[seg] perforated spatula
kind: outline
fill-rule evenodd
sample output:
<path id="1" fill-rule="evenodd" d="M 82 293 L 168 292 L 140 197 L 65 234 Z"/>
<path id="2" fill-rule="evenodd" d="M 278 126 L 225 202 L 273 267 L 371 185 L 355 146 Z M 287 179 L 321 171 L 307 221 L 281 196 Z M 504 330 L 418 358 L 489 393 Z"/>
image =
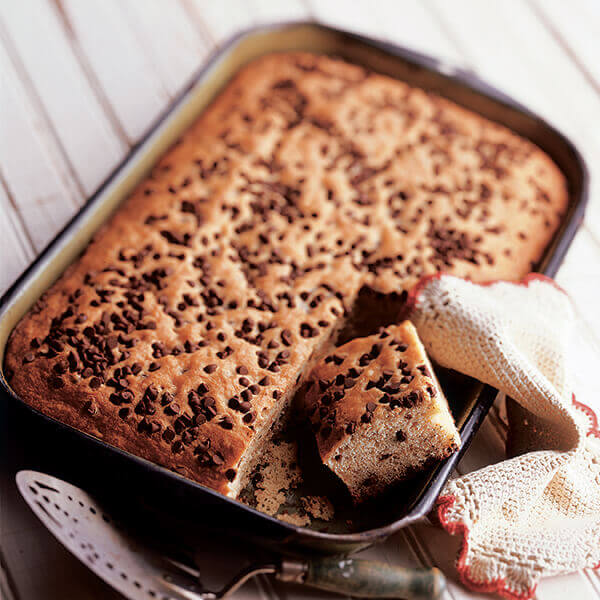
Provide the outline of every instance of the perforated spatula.
<path id="1" fill-rule="evenodd" d="M 120 528 L 86 492 L 57 478 L 34 471 L 20 471 L 16 477 L 18 489 L 32 510 L 56 538 L 74 555 L 101 578 L 131 600 L 147 600 L 151 598 L 163 600 L 218 600 L 231 594 L 250 578 L 262 574 L 269 574 L 282 581 L 298 583 L 351 596 L 374 598 L 404 598 L 408 600 L 435 599 L 440 597 L 445 587 L 445 581 L 438 569 L 407 569 L 378 562 L 342 557 L 313 559 L 304 561 L 284 560 L 252 565 L 242 570 L 219 591 L 209 591 L 202 584 L 197 569 L 169 558 L 142 546 Z"/>

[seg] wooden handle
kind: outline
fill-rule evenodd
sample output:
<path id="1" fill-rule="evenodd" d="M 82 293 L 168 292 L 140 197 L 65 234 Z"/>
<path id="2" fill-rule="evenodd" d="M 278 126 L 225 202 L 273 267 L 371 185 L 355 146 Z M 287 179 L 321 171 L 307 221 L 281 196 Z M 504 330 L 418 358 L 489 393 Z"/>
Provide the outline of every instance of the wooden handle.
<path id="1" fill-rule="evenodd" d="M 395 598 L 409 600 L 435 600 L 441 597 L 445 588 L 445 578 L 438 569 L 412 569 L 388 565 L 381 562 L 339 557 L 310 560 L 303 565 L 303 576 L 295 580 L 313 587 L 347 595 L 366 598 Z"/>

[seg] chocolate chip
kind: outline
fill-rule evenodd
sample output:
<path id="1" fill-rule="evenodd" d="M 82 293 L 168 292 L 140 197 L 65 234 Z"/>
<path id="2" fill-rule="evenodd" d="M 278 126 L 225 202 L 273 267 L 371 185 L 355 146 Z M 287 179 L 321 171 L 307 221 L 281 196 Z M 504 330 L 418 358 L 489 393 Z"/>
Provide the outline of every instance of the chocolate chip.
<path id="1" fill-rule="evenodd" d="M 198 426 L 202 425 L 207 422 L 207 418 L 203 413 L 199 413 L 194 416 L 193 421 L 194 425 Z"/>
<path id="2" fill-rule="evenodd" d="M 225 415 L 219 422 L 218 424 L 224 429 L 229 430 L 233 429 L 234 424 L 233 421 L 229 416 Z"/>
<path id="3" fill-rule="evenodd" d="M 162 427 L 159 421 L 154 420 L 149 423 L 148 429 L 148 433 L 152 435 L 158 433 L 162 428 Z"/>
<path id="4" fill-rule="evenodd" d="M 85 402 L 84 406 L 84 410 L 88 415 L 93 416 L 97 414 L 98 412 L 98 408 L 96 404 L 91 400 L 89 400 Z"/>
<path id="5" fill-rule="evenodd" d="M 431 377 L 431 375 L 426 365 L 418 365 L 417 368 L 424 376 Z"/>
<path id="6" fill-rule="evenodd" d="M 65 374 L 68 368 L 68 362 L 65 360 L 59 360 L 58 362 L 54 364 L 53 369 L 53 371 L 59 375 L 61 375 Z"/>
<path id="7" fill-rule="evenodd" d="M 375 343 L 377 344 L 373 344 L 369 353 L 370 358 L 372 359 L 376 359 L 379 355 L 381 352 L 382 348 L 382 344 L 380 343 Z"/>
<path id="8" fill-rule="evenodd" d="M 289 346 L 292 344 L 293 338 L 292 332 L 288 329 L 284 329 L 281 333 L 280 335 L 282 342 L 285 346 Z"/>
<path id="9" fill-rule="evenodd" d="M 402 442 L 406 440 L 406 435 L 400 430 L 398 430 L 395 435 L 397 441 Z"/>
<path id="10" fill-rule="evenodd" d="M 181 408 L 180 407 L 177 403 L 173 402 L 172 403 L 166 406 L 165 409 L 165 413 L 169 415 L 177 415 L 181 412 Z"/>
<path id="11" fill-rule="evenodd" d="M 95 389 L 99 388 L 102 384 L 102 380 L 98 377 L 94 376 L 90 379 L 89 384 L 90 388 Z"/>
<path id="12" fill-rule="evenodd" d="M 49 339 L 48 344 L 56 353 L 61 353 L 64 347 L 58 340 L 50 340 Z"/>
<path id="13" fill-rule="evenodd" d="M 64 386 L 64 382 L 60 376 L 56 375 L 52 375 L 48 380 L 49 385 L 54 389 L 60 389 Z"/>
<path id="14" fill-rule="evenodd" d="M 174 398 L 173 394 L 169 392 L 164 392 L 161 397 L 161 404 L 162 406 L 166 406 L 173 402 Z"/>
<path id="15" fill-rule="evenodd" d="M 144 399 L 148 401 L 153 402 L 158 398 L 158 391 L 156 387 L 155 386 L 151 384 L 146 389 L 144 393 Z"/>
<path id="16" fill-rule="evenodd" d="M 190 428 L 192 429 L 185 430 L 182 434 L 181 438 L 182 442 L 186 445 L 189 445 L 197 438 L 198 434 L 198 429 L 195 427 Z"/>
<path id="17" fill-rule="evenodd" d="M 349 376 L 344 378 L 344 382 L 343 385 L 344 389 L 348 389 L 352 388 L 356 384 L 356 380 Z"/>
<path id="18" fill-rule="evenodd" d="M 302 323 L 300 326 L 300 333 L 301 337 L 306 338 L 311 338 L 319 335 L 319 331 L 308 323 Z"/>
<path id="19" fill-rule="evenodd" d="M 406 408 L 410 408 L 418 404 L 422 400 L 421 395 L 416 389 L 406 395 L 402 399 L 402 405 Z"/>
<path id="20" fill-rule="evenodd" d="M 215 364 L 209 364 L 204 367 L 204 372 L 207 372 L 205 373 L 210 374 L 217 370 L 217 365 Z"/>

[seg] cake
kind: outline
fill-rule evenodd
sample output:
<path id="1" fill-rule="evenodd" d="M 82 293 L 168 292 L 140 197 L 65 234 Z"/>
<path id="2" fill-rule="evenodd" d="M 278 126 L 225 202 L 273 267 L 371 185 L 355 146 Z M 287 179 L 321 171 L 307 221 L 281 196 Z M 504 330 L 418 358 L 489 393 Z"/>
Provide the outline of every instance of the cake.
<path id="1" fill-rule="evenodd" d="M 324 464 L 343 481 L 356 503 L 376 495 L 423 469 L 434 462 L 450 456 L 460 446 L 460 439 L 447 403 L 415 328 L 409 320 L 400 324 L 384 328 L 377 334 L 353 340 L 337 348 L 318 362 L 311 372 L 306 383 L 303 404 L 304 411 L 312 426 L 320 456 Z"/>
<path id="2" fill-rule="evenodd" d="M 240 492 L 273 426 L 318 356 L 329 350 L 362 288 L 378 294 L 402 294 L 424 275 L 443 271 L 478 280 L 519 278 L 536 266 L 565 214 L 568 198 L 564 176 L 544 152 L 512 132 L 438 96 L 334 58 L 301 52 L 265 55 L 242 69 L 98 232 L 84 253 L 24 316 L 10 337 L 4 367 L 11 388 L 29 405 L 69 425 L 233 497 Z"/>

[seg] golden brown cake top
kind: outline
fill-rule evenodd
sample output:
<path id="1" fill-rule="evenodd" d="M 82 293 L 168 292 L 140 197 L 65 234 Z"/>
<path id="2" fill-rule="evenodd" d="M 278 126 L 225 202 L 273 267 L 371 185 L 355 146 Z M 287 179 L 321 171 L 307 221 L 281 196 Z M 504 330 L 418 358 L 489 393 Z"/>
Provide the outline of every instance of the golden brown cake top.
<path id="1" fill-rule="evenodd" d="M 6 364 L 13 388 L 25 401 L 60 420 L 229 494 L 250 441 L 271 422 L 282 397 L 294 386 L 313 350 L 329 337 L 363 284 L 383 292 L 407 290 L 420 276 L 442 270 L 478 280 L 521 277 L 539 260 L 567 207 L 564 176 L 541 150 L 509 131 L 434 95 L 339 60 L 305 53 L 268 55 L 246 66 L 154 169 L 93 241 L 84 254 L 47 293 L 17 327 L 10 341 Z"/>

